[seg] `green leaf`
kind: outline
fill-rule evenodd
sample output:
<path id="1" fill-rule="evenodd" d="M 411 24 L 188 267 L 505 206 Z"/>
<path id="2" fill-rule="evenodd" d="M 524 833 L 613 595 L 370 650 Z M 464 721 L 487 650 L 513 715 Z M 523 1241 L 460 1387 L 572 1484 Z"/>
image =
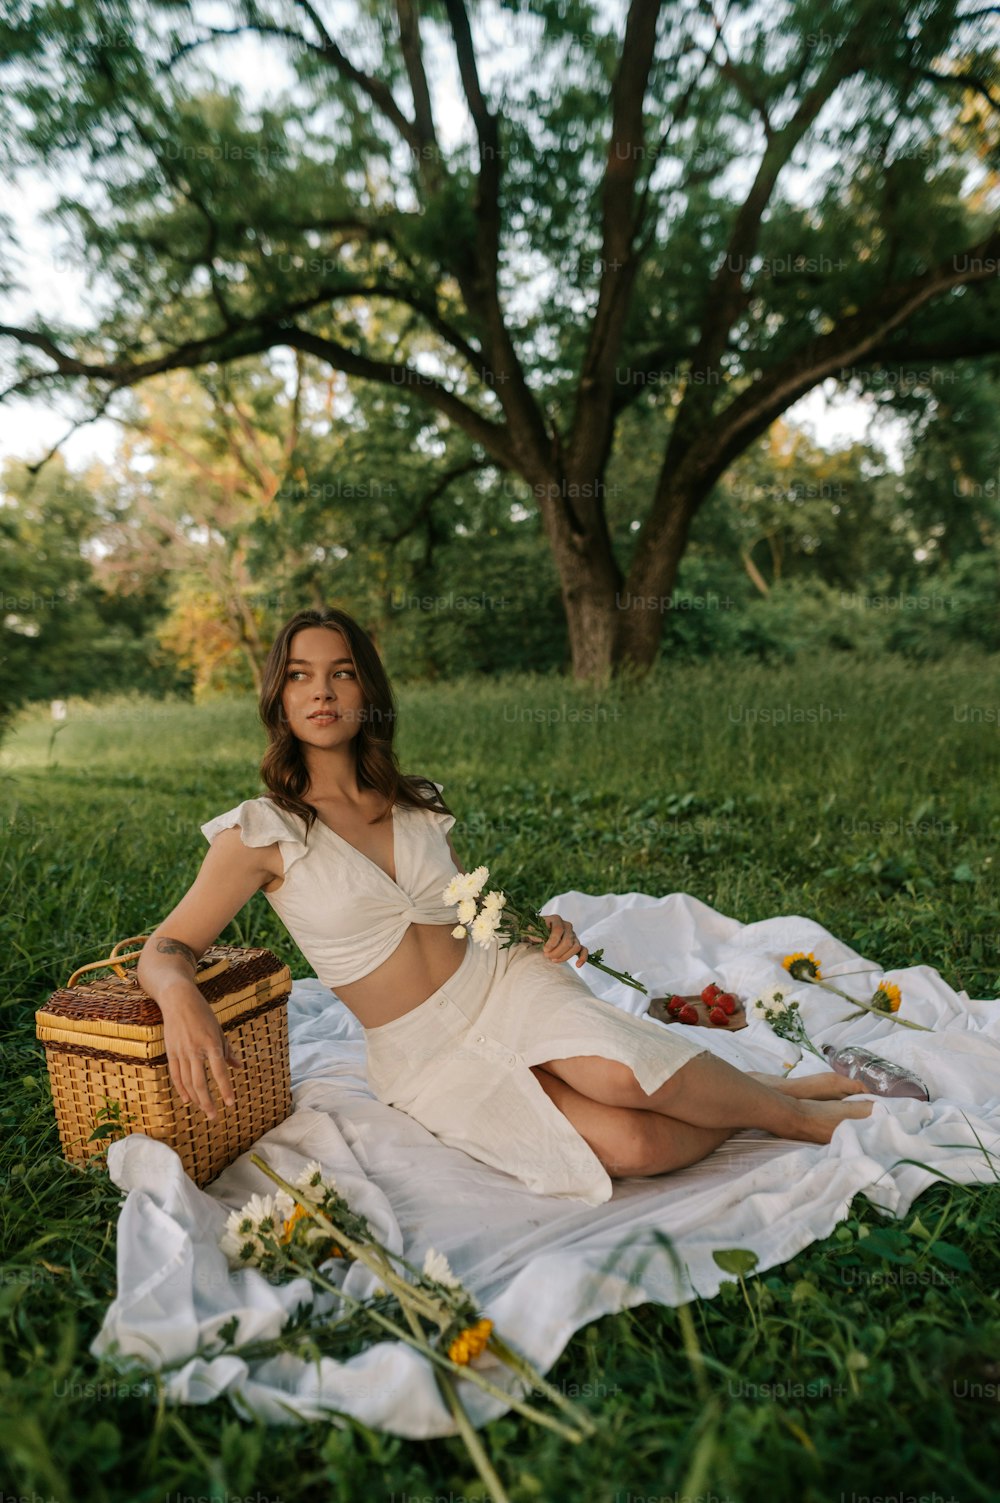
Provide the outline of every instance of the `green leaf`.
<path id="1" fill-rule="evenodd" d="M 713 1251 L 712 1255 L 715 1262 L 724 1272 L 741 1277 L 753 1271 L 757 1266 L 759 1260 L 757 1256 L 752 1250 L 735 1248 Z"/>
<path id="2" fill-rule="evenodd" d="M 929 1251 L 932 1257 L 949 1266 L 964 1272 L 972 1272 L 972 1266 L 968 1257 L 963 1249 L 953 1244 L 939 1240 L 933 1244 Z"/>
<path id="3" fill-rule="evenodd" d="M 903 1265 L 913 1264 L 914 1260 L 913 1252 L 907 1246 L 905 1234 L 880 1228 L 870 1230 L 867 1237 L 858 1243 L 858 1251 L 873 1258 Z"/>

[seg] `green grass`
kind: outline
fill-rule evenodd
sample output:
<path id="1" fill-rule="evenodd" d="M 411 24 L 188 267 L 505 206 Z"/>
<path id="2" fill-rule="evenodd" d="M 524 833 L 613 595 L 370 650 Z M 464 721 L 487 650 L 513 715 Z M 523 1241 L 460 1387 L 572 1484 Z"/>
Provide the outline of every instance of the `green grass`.
<path id="1" fill-rule="evenodd" d="M 439 779 L 460 820 L 454 841 L 465 866 L 488 862 L 497 878 L 542 900 L 558 890 L 688 892 L 746 922 L 781 913 L 806 913 L 887 968 L 926 963 L 973 997 L 996 996 L 997 699 L 995 661 L 972 655 L 932 666 L 829 657 L 783 669 L 712 663 L 659 672 L 654 682 L 595 694 L 541 675 L 400 689 L 400 765 Z M 76 964 L 101 955 L 110 941 L 154 926 L 193 878 L 206 847 L 197 825 L 259 790 L 255 769 L 263 741 L 252 704 L 228 699 L 200 707 L 124 699 L 71 704 L 67 724 L 55 733 L 42 707 L 23 715 L 0 753 L 1 938 L 7 962 L 0 994 L 3 1270 L 0 1274 L 0 1493 L 56 1502 L 255 1497 L 259 1502 L 482 1496 L 460 1440 L 412 1443 L 355 1425 L 268 1429 L 239 1422 L 227 1403 L 173 1410 L 119 1389 L 86 1351 L 115 1289 L 115 1230 L 120 1194 L 98 1167 L 74 1171 L 61 1160 L 33 1012 Z M 1000 1238 L 1000 1191 L 937 1184 L 900 1223 L 887 1223 L 859 1197 L 847 1222 L 785 1266 L 690 1306 L 702 1364 L 693 1368 L 677 1311 L 648 1304 L 580 1330 L 550 1375 L 601 1419 L 601 1440 L 577 1449 L 505 1416 L 483 1432 L 513 1498 L 633 1503 L 640 1498 L 837 1500 L 881 1493 L 993 1499 L 1000 1428 L 996 1247 Z M 238 943 L 268 943 L 302 975 L 308 969 L 261 896 L 226 931 Z"/>

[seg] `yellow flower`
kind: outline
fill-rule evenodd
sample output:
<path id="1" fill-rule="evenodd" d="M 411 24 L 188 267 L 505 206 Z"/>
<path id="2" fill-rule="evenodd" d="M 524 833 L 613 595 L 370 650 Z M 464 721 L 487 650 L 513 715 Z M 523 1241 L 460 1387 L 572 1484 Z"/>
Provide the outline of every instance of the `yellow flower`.
<path id="1" fill-rule="evenodd" d="M 894 983 L 883 979 L 879 984 L 872 998 L 872 1006 L 886 1012 L 895 1013 L 899 1008 L 901 1001 L 901 995 L 900 988 Z"/>
<path id="2" fill-rule="evenodd" d="M 488 1343 L 493 1327 L 492 1321 L 482 1317 L 474 1326 L 465 1329 L 449 1344 L 448 1353 L 451 1360 L 457 1364 L 467 1364 L 471 1359 L 480 1355 Z"/>
<path id="3" fill-rule="evenodd" d="M 795 980 L 814 980 L 820 977 L 820 966 L 812 952 L 796 952 L 783 958 L 782 965 Z"/>
<path id="4" fill-rule="evenodd" d="M 297 1203 L 290 1217 L 285 1220 L 281 1241 L 285 1245 L 291 1240 L 295 1227 L 300 1220 L 310 1218 L 310 1213 L 306 1208 Z"/>
<path id="5" fill-rule="evenodd" d="M 282 1245 L 287 1245 L 292 1239 L 297 1225 L 300 1221 L 312 1219 L 312 1213 L 306 1208 L 297 1202 L 295 1207 L 290 1217 L 285 1220 L 281 1241 Z M 324 1260 L 329 1257 L 344 1258 L 344 1252 L 334 1240 L 317 1237 L 315 1243 L 311 1244 L 314 1251 L 319 1244 L 324 1256 Z"/>

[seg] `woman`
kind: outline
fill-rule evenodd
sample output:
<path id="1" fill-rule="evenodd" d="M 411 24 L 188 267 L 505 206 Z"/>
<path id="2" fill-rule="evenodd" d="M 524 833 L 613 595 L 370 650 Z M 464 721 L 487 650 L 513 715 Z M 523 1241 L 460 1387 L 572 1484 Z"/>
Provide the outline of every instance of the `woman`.
<path id="1" fill-rule="evenodd" d="M 270 796 L 251 799 L 201 827 L 211 844 L 194 884 L 146 943 L 137 969 L 140 983 L 161 1007 L 170 1077 L 180 1097 L 215 1117 L 206 1066 L 226 1106 L 233 1105 L 232 1070 L 241 1066 L 194 981 L 196 961 L 256 891 L 263 891 L 318 975 L 359 1019 L 366 1034 L 369 1085 L 378 1098 L 405 1111 L 442 1140 L 512 1174 L 533 1190 L 601 1203 L 612 1195 L 611 1177 L 660 1174 L 698 1161 L 740 1128 L 758 1128 L 794 1140 L 825 1144 L 841 1120 L 869 1115 L 871 1103 L 842 1100 L 863 1087 L 832 1072 L 797 1082 L 745 1073 L 716 1058 L 686 1034 L 631 1015 L 596 997 L 563 962 L 575 956 L 577 971 L 588 955 L 566 920 L 550 914 L 545 944 L 483 948 L 454 934 L 456 911 L 442 902 L 443 887 L 461 870 L 448 833 L 455 820 L 440 797 L 442 785 L 400 774 L 392 744 L 396 712 L 392 690 L 372 641 L 350 615 L 333 608 L 299 611 L 278 633 L 265 668 L 259 708 L 270 739 L 260 770 Z"/>

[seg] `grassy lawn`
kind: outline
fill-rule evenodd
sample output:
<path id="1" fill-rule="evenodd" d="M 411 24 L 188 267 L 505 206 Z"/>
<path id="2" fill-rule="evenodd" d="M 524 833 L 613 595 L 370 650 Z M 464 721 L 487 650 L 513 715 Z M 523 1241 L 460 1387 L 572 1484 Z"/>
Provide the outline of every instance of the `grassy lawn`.
<path id="1" fill-rule="evenodd" d="M 401 767 L 438 778 L 460 821 L 453 837 L 464 866 L 489 863 L 496 881 L 543 901 L 557 891 L 690 893 L 745 922 L 790 912 L 811 916 L 886 968 L 927 963 L 974 998 L 998 995 L 996 846 L 1000 822 L 996 660 L 971 656 L 929 666 L 829 657 L 784 668 L 713 663 L 660 672 L 654 682 L 593 694 L 544 676 L 399 688 Z M 3 979 L 0 995 L 3 1263 L 0 1275 L 0 1494 L 58 1503 L 80 1500 L 386 1500 L 481 1497 L 480 1484 L 459 1440 L 412 1443 L 355 1425 L 268 1429 L 239 1422 L 228 1403 L 168 1410 L 119 1386 L 86 1350 L 115 1291 L 115 1233 L 119 1193 L 97 1166 L 74 1171 L 60 1159 L 42 1048 L 35 1041 L 33 1012 L 78 963 L 101 956 L 111 941 L 154 927 L 194 876 L 206 846 L 197 825 L 259 791 L 256 768 L 263 741 L 251 702 L 227 699 L 202 707 L 127 699 L 73 704 L 57 732 L 42 707 L 24 715 L 0 752 Z M 997 1295 L 1000 1190 L 936 1184 L 900 1223 L 888 1224 L 859 1197 L 848 1220 L 789 1264 L 690 1306 L 704 1363 L 693 1369 L 675 1310 L 648 1304 L 580 1330 L 550 1375 L 602 1421 L 601 1439 L 577 1449 L 507 1416 L 482 1433 L 514 1500 L 803 1500 L 853 1500 L 876 1494 L 995 1500 L 1000 1419 L 1000 1312 Z M 260 895 L 225 932 L 234 943 L 270 945 L 300 976 L 309 970 Z"/>

